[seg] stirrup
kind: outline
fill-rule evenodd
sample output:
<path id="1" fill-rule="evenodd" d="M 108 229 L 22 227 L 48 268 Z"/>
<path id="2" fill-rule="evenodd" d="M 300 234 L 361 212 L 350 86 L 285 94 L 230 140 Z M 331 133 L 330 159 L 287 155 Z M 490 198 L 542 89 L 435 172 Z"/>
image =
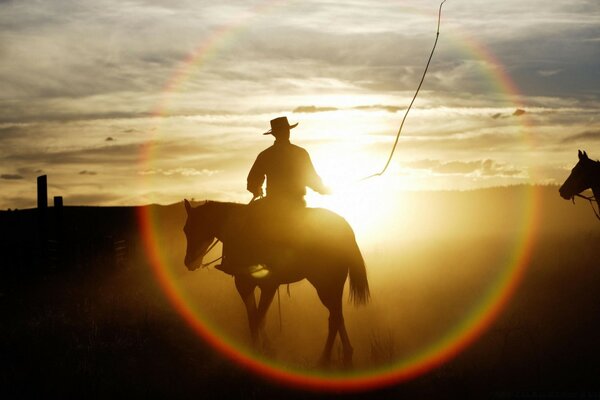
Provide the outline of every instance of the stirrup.
<path id="1" fill-rule="evenodd" d="M 248 270 L 249 275 L 255 278 L 259 279 L 267 277 L 270 273 L 270 270 L 266 268 L 266 266 L 262 264 L 258 264 L 249 267 Z"/>

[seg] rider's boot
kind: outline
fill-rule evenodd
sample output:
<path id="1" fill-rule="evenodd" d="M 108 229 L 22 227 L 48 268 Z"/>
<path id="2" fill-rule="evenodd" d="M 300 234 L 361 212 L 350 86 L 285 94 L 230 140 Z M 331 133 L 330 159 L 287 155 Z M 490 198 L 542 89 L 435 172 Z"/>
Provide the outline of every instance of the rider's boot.
<path id="1" fill-rule="evenodd" d="M 236 268 L 228 262 L 227 258 L 224 257 L 221 264 L 217 265 L 215 265 L 215 269 L 219 270 L 227 274 L 234 275 L 236 271 Z"/>

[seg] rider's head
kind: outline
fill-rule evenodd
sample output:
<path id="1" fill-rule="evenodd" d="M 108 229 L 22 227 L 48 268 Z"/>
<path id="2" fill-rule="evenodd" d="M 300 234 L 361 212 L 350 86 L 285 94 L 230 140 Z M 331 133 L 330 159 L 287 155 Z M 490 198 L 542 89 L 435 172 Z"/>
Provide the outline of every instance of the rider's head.
<path id="1" fill-rule="evenodd" d="M 290 130 L 296 127 L 298 123 L 290 125 L 286 117 L 279 117 L 270 121 L 271 129 L 267 132 L 263 133 L 266 135 L 271 133 L 277 139 L 289 139 L 290 135 Z"/>
<path id="2" fill-rule="evenodd" d="M 273 132 L 272 131 L 273 136 L 277 139 L 289 139 L 290 137 L 290 129 L 288 128 L 283 127 Z"/>

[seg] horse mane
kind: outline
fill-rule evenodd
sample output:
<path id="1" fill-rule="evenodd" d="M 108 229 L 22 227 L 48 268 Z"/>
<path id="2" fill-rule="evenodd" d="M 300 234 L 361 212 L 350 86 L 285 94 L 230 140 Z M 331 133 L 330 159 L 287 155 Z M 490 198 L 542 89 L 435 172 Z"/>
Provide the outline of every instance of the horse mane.
<path id="1" fill-rule="evenodd" d="M 240 210 L 247 206 L 246 204 L 230 202 L 225 202 L 209 200 L 206 200 L 202 205 L 195 208 L 196 212 L 200 212 L 201 215 L 210 216 L 211 221 L 226 221 L 227 215 L 233 211 Z"/>
<path id="2" fill-rule="evenodd" d="M 246 206 L 247 204 L 240 203 L 234 202 L 228 202 L 209 200 L 205 200 L 203 204 L 201 206 L 211 210 L 218 210 L 236 208 L 241 208 Z"/>

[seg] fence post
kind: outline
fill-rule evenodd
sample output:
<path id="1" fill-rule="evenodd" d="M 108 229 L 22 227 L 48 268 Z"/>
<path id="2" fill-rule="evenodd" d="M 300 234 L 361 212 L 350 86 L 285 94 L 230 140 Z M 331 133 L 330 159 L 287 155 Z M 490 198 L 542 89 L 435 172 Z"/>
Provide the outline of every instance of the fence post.
<path id="1" fill-rule="evenodd" d="M 37 244 L 39 260 L 39 267 L 46 263 L 47 259 L 47 241 L 48 237 L 47 218 L 47 208 L 48 204 L 47 191 L 47 175 L 37 176 L 37 219 L 38 227 Z"/>
<path id="2" fill-rule="evenodd" d="M 48 206 L 47 187 L 47 175 L 37 176 L 37 208 L 41 210 L 45 210 Z"/>

